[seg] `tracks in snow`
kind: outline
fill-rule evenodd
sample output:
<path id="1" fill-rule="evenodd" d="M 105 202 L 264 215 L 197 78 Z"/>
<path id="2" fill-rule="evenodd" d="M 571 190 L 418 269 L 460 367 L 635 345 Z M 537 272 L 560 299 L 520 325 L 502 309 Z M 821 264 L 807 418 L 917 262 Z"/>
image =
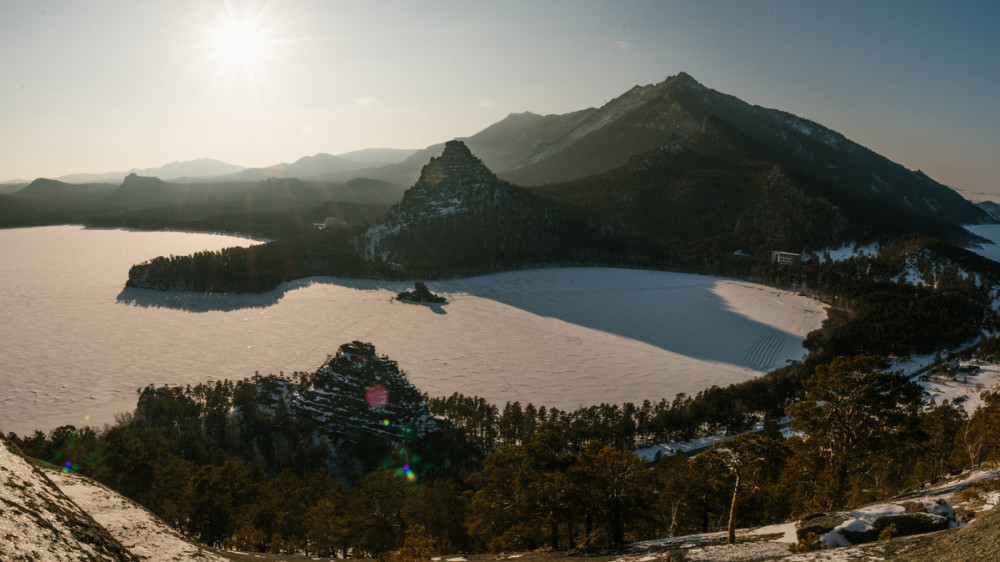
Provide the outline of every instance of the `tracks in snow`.
<path id="1" fill-rule="evenodd" d="M 764 371 L 768 371 L 772 369 L 778 354 L 784 343 L 784 339 L 780 331 L 774 330 L 767 330 L 759 336 L 746 352 L 742 362 L 745 366 L 755 370 Z"/>

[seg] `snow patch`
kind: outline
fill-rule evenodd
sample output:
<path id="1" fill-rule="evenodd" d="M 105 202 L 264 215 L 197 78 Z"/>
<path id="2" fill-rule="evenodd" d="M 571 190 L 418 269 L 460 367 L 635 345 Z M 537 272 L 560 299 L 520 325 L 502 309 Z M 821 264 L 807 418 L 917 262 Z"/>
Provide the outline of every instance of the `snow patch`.
<path id="1" fill-rule="evenodd" d="M 754 530 L 747 534 L 751 536 L 755 536 L 782 535 L 778 538 L 772 540 L 775 542 L 790 544 L 795 544 L 798 542 L 797 537 L 796 523 L 794 521 L 762 527 Z"/>
<path id="2" fill-rule="evenodd" d="M 35 560 L 58 561 L 97 560 L 119 560 L 125 553 L 99 525 L 27 460 L 19 454 L 4 439 L 0 439 L 0 525 L 0 560 Z"/>
<path id="3" fill-rule="evenodd" d="M 830 261 L 837 262 L 856 257 L 865 256 L 873 257 L 877 255 L 879 250 L 878 244 L 872 243 L 873 244 L 862 245 L 858 244 L 852 245 L 846 245 L 839 248 L 822 250 L 817 254 L 825 261 Z"/>

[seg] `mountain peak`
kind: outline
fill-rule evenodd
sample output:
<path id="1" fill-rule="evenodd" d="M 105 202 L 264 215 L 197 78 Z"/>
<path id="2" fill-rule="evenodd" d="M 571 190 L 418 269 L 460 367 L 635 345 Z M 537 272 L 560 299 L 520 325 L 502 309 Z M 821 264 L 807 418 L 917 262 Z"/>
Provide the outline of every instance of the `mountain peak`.
<path id="1" fill-rule="evenodd" d="M 455 140 L 446 141 L 444 149 L 440 157 L 441 160 L 478 160 L 464 142 L 456 139 Z"/>
<path id="2" fill-rule="evenodd" d="M 669 91 L 678 88 L 708 89 L 690 75 L 685 72 L 680 72 L 679 74 L 669 77 L 662 83 L 662 87 L 666 88 Z"/>
<path id="3" fill-rule="evenodd" d="M 467 272 L 492 270 L 502 263 L 508 268 L 515 264 L 536 263 L 549 247 L 538 240 L 559 240 L 558 244 L 576 243 L 566 237 L 568 216 L 548 202 L 500 179 L 462 142 L 458 140 L 447 142 L 440 156 L 431 158 L 422 171 L 421 177 L 386 214 L 383 218 L 355 239 L 355 247 L 371 260 L 392 263 L 408 274 L 420 277 L 436 277 L 447 264 L 468 263 Z M 579 230 L 573 230 L 573 236 L 579 235 Z"/>
<path id="4" fill-rule="evenodd" d="M 668 77 L 664 82 L 668 84 L 679 83 L 700 84 L 697 80 L 687 73 L 683 71 L 674 76 Z"/>
<path id="5" fill-rule="evenodd" d="M 124 178 L 122 185 L 114 191 L 114 196 L 136 199 L 148 198 L 159 199 L 171 196 L 174 192 L 174 188 L 169 184 L 156 177 L 141 176 L 135 173 L 131 173 Z"/>
<path id="6" fill-rule="evenodd" d="M 445 143 L 444 149 L 439 157 L 432 157 L 422 170 L 419 182 L 432 185 L 437 185 L 447 178 L 469 178 L 475 180 L 488 179 L 494 175 L 479 158 L 474 155 L 464 142 L 457 140 L 452 140 Z"/>
<path id="7" fill-rule="evenodd" d="M 131 172 L 123 180 L 123 184 L 154 183 L 164 183 L 159 178 L 152 176 L 142 176 L 135 172 Z"/>

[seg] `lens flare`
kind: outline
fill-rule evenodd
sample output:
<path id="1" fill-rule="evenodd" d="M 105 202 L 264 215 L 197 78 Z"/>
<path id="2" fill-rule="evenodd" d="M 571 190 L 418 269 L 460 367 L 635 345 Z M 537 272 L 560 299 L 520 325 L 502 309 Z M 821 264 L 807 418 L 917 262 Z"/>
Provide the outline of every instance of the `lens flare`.
<path id="1" fill-rule="evenodd" d="M 388 402 L 389 394 L 387 389 L 382 384 L 376 384 L 368 389 L 365 394 L 365 400 L 370 409 L 380 409 Z"/>
<path id="2" fill-rule="evenodd" d="M 91 399 L 100 404 L 106 404 L 113 400 L 115 393 L 115 389 L 113 384 L 107 380 L 102 379 L 93 386 L 91 390 Z"/>

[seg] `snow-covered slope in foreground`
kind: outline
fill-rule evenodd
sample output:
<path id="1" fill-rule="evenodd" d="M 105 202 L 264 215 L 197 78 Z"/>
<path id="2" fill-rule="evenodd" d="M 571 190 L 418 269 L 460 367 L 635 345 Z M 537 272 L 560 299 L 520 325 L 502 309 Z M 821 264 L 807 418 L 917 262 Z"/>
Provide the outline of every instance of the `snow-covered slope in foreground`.
<path id="1" fill-rule="evenodd" d="M 53 468 L 38 469 L 13 449 L 7 441 L 0 436 L 0 560 L 91 561 L 118 560 L 207 561 L 222 561 L 226 559 L 184 539 L 174 530 L 142 507 L 82 475 Z"/>
<path id="2" fill-rule="evenodd" d="M 12 448 L 6 440 L 0 437 L 0 560 L 91 561 L 135 559 L 122 545 L 64 494 L 37 469 Z"/>
<path id="3" fill-rule="evenodd" d="M 226 559 L 182 538 L 175 530 L 141 506 L 96 482 L 73 472 L 63 472 L 49 468 L 46 473 L 62 492 L 90 515 L 133 554 L 142 560 L 171 561 L 183 562 L 188 560 L 209 561 L 225 561 Z"/>
<path id="4" fill-rule="evenodd" d="M 725 531 L 651 540 L 631 544 L 622 555 L 614 558 L 611 562 L 650 562 L 668 560 L 727 562 L 741 562 L 781 560 L 785 562 L 823 561 L 834 562 L 890 560 L 923 561 L 929 560 L 966 561 L 997 560 L 997 548 L 1000 543 L 1000 519 L 995 508 L 998 499 L 992 493 L 990 502 L 969 501 L 963 493 L 974 483 L 997 478 L 1000 474 L 994 469 L 972 471 L 948 479 L 940 484 L 879 503 L 865 506 L 843 513 L 847 517 L 839 529 L 851 527 L 859 531 L 864 530 L 879 515 L 899 515 L 901 503 L 922 504 L 932 513 L 955 515 L 951 506 L 978 513 L 972 521 L 960 529 L 898 537 L 888 541 L 879 541 L 850 546 L 838 546 L 837 537 L 844 538 L 840 532 L 830 533 L 831 548 L 812 552 L 791 554 L 788 547 L 797 541 L 796 521 L 750 529 L 737 529 L 737 544 L 725 544 L 727 535 Z M 978 535 L 969 540 L 970 530 L 983 531 L 991 540 L 987 542 Z"/>

